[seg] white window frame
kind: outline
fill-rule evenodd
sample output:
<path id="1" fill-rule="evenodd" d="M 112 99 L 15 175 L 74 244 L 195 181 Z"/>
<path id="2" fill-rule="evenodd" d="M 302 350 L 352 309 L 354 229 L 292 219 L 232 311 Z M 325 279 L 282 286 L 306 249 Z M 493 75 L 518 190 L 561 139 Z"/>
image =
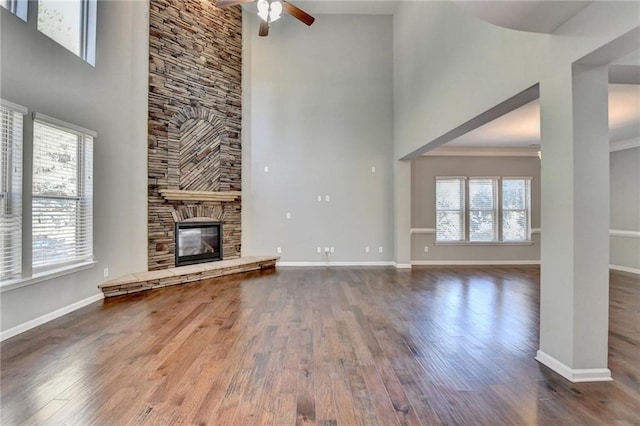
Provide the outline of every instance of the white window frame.
<path id="1" fill-rule="evenodd" d="M 532 177 L 504 177 L 501 179 L 500 190 L 500 239 L 505 242 L 526 242 L 531 240 L 531 235 L 532 231 L 531 224 L 531 189 Z M 503 203 L 503 186 L 504 182 L 509 180 L 523 181 L 527 182 L 525 189 L 525 209 L 505 209 Z M 506 212 L 515 212 L 523 212 L 525 216 L 525 234 L 523 239 L 514 239 L 508 240 L 504 239 L 504 218 Z"/>
<path id="2" fill-rule="evenodd" d="M 28 11 L 28 0 L 0 0 L 0 6 L 1 6 L 15 15 L 23 21 L 27 23 Z"/>
<path id="3" fill-rule="evenodd" d="M 72 52 L 89 64 L 95 67 L 96 53 L 97 7 L 97 0 L 67 0 L 70 1 L 77 1 L 81 7 L 81 16 L 79 32 L 79 53 Z M 47 34 L 41 31 L 36 22 L 36 27 L 40 33 L 50 38 L 66 49 L 59 41 Z M 39 2 L 35 2 L 38 10 L 36 15 L 39 20 Z"/>
<path id="4" fill-rule="evenodd" d="M 4 122 L 4 114 L 11 114 L 7 121 L 11 121 L 6 129 L 3 125 L 0 129 L 0 147 L 4 161 L 0 166 L 0 184 L 0 197 L 7 211 L 2 212 L 0 232 L 2 255 L 0 273 L 0 280 L 4 281 L 21 276 L 23 270 L 22 265 L 22 222 L 23 218 L 22 203 L 23 150 L 24 128 L 24 117 L 27 113 L 27 109 L 19 105 L 0 99 L 1 112 L 0 121 Z"/>
<path id="5" fill-rule="evenodd" d="M 467 194 L 466 205 L 468 213 L 467 213 L 466 218 L 468 226 L 466 228 L 468 229 L 465 240 L 472 242 L 497 242 L 499 239 L 498 234 L 498 230 L 500 227 L 499 221 L 498 200 L 499 199 L 498 188 L 499 177 L 470 177 L 467 181 Z M 471 186 L 477 181 L 488 181 L 491 183 L 492 191 L 492 209 L 477 209 L 472 208 L 470 199 L 471 193 Z M 473 213 L 484 214 L 489 214 L 493 215 L 492 232 L 490 239 L 472 239 L 472 235 L 471 217 Z"/>
<path id="6" fill-rule="evenodd" d="M 467 245 L 532 245 L 531 235 L 533 231 L 531 225 L 532 206 L 531 197 L 532 177 L 520 177 L 504 176 L 500 177 L 492 176 L 476 176 L 472 177 L 460 176 L 436 176 L 436 187 L 434 191 L 435 217 L 435 245 L 454 245 L 458 244 Z M 437 182 L 440 180 L 455 180 L 464 181 L 464 238 L 461 240 L 446 240 L 438 239 L 438 226 L 437 219 L 438 215 L 437 198 Z M 474 241 L 470 240 L 470 217 L 472 211 L 479 211 L 470 209 L 469 194 L 469 182 L 476 179 L 494 179 L 494 208 L 492 211 L 495 216 L 494 225 L 494 239 L 485 241 Z M 503 203 L 502 182 L 505 180 L 528 180 L 528 184 L 526 198 L 526 232 L 527 238 L 523 240 L 503 240 Z"/>
<path id="7" fill-rule="evenodd" d="M 97 132 L 38 113 L 34 113 L 33 117 L 35 130 L 35 123 L 59 129 L 78 136 L 78 165 L 77 196 L 72 196 L 32 192 L 32 210 L 37 200 L 45 200 L 76 201 L 78 205 L 76 232 L 79 236 L 76 242 L 76 255 L 50 262 L 41 262 L 36 265 L 36 259 L 32 259 L 32 269 L 35 274 L 72 266 L 80 265 L 93 261 L 93 161 L 92 157 L 93 147 L 93 142 L 97 136 Z M 32 245 L 36 231 L 32 229 Z M 36 149 L 34 145 L 34 159 L 36 154 Z M 36 135 L 34 129 L 34 140 Z"/>
<path id="8" fill-rule="evenodd" d="M 436 201 L 436 241 L 446 243 L 464 242 L 466 238 L 468 225 L 467 222 L 467 188 L 466 177 L 460 177 L 453 176 L 449 177 L 436 177 L 436 187 L 434 192 Z M 443 181 L 456 182 L 460 185 L 462 194 L 461 195 L 461 209 L 439 209 L 437 205 L 438 189 L 438 182 L 445 182 Z M 461 215 L 461 222 L 462 234 L 460 239 L 456 240 L 442 239 L 438 239 L 439 232 L 438 219 L 438 212 L 451 213 L 457 213 Z"/>

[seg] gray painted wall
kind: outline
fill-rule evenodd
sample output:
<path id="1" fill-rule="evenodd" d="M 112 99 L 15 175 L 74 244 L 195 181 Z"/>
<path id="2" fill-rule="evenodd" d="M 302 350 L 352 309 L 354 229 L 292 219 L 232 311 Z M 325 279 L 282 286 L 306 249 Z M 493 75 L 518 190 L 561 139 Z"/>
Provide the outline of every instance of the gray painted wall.
<path id="1" fill-rule="evenodd" d="M 27 107 L 30 112 L 35 111 L 97 131 L 98 135 L 94 148 L 94 238 L 96 266 L 88 270 L 0 293 L 1 330 L 7 330 L 98 294 L 97 285 L 104 281 L 102 268 L 109 267 L 111 277 L 146 270 L 146 132 L 148 48 L 148 4 L 143 1 L 99 1 L 98 7 L 96 67 L 92 67 L 36 30 L 35 2 L 29 4 L 29 22 L 25 23 L 2 9 L 0 13 L 2 74 L 0 83 L 2 98 Z M 25 125 L 28 129 L 32 122 L 28 116 Z M 31 140 L 25 140 L 27 150 Z"/>
<path id="2" fill-rule="evenodd" d="M 610 166 L 611 228 L 614 232 L 610 239 L 610 264 L 640 271 L 640 147 L 610 153 Z M 615 231 L 632 231 L 633 235 L 624 236 L 616 235 Z"/>
<path id="3" fill-rule="evenodd" d="M 386 262 L 393 258 L 392 218 L 392 171 L 391 167 L 393 128 L 392 90 L 392 18 L 388 16 L 352 16 L 320 15 L 312 27 L 307 27 L 292 19 L 283 19 L 273 24 L 268 38 L 257 38 L 257 17 L 245 13 L 243 98 L 243 255 L 277 254 L 276 247 L 282 247 L 281 260 L 285 262 Z M 317 248 L 335 247 L 335 252 L 328 257 L 317 252 Z"/>
<path id="4" fill-rule="evenodd" d="M 532 228 L 540 228 L 540 160 L 536 157 L 475 157 L 453 156 L 423 156 L 412 160 L 412 194 L 411 217 L 412 228 L 435 228 L 435 176 L 475 176 L 532 177 L 531 188 L 532 213 L 531 222 Z M 435 233 L 413 234 L 411 238 L 412 252 L 411 261 L 439 261 L 446 262 L 475 261 L 538 261 L 540 257 L 539 233 L 532 236 L 533 245 L 435 245 Z M 423 251 L 426 245 L 429 252 Z"/>

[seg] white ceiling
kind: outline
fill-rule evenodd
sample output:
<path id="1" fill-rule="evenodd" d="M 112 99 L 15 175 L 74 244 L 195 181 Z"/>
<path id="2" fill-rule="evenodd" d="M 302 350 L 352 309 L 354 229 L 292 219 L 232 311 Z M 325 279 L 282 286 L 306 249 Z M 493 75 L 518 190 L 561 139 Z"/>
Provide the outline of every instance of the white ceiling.
<path id="1" fill-rule="evenodd" d="M 540 145 L 540 107 L 539 100 L 535 100 L 467 133 L 447 143 L 446 147 L 485 148 L 527 148 Z M 613 142 L 640 137 L 640 86 L 628 84 L 609 84 L 609 115 L 610 141 Z"/>

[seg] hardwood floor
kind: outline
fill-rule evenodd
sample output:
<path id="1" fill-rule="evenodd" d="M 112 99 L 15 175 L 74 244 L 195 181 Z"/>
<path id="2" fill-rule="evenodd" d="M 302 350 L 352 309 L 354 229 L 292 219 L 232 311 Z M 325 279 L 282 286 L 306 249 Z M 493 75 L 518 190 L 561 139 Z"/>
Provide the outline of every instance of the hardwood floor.
<path id="1" fill-rule="evenodd" d="M 256 272 L 105 300 L 3 342 L 1 349 L 1 424 L 53 424 L 118 425 L 131 424 L 286 425 L 290 424 L 349 425 L 443 424 L 450 425 L 623 425 L 640 424 L 640 283 L 637 276 L 612 273 L 610 294 L 610 365 L 615 382 L 572 384 L 533 360 L 538 346 L 539 277 L 538 267 L 465 268 L 415 269 L 411 272 L 384 268 L 311 268 Z"/>

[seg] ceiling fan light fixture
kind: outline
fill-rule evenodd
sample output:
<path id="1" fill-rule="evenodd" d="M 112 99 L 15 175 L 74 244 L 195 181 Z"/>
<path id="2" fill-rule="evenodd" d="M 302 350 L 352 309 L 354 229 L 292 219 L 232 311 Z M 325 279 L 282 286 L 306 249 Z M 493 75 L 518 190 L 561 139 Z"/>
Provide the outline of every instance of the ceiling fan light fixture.
<path id="1" fill-rule="evenodd" d="M 266 0 L 259 0 L 257 3 L 258 15 L 263 21 L 268 22 L 269 22 L 269 11 L 270 7 L 268 1 Z"/>
<path id="2" fill-rule="evenodd" d="M 282 13 L 283 7 L 281 2 L 277 0 L 273 0 L 270 4 L 270 12 L 269 14 L 270 22 L 273 22 L 279 19 L 280 19 Z"/>

